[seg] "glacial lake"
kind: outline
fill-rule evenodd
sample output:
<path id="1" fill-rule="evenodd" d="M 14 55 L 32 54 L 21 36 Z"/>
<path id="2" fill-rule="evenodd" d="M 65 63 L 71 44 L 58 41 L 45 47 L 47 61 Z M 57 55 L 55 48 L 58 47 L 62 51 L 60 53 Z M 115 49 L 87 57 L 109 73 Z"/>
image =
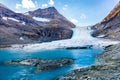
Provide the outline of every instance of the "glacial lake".
<path id="1" fill-rule="evenodd" d="M 0 62 L 9 60 L 24 59 L 34 58 L 49 59 L 53 59 L 66 58 L 70 58 L 75 59 L 74 63 L 73 64 L 69 66 L 65 66 L 63 67 L 57 68 L 50 70 L 37 73 L 35 73 L 33 72 L 34 68 L 35 67 L 27 66 L 9 65 L 6 65 L 0 64 L 0 80 L 53 80 L 57 77 L 67 73 L 75 69 L 83 67 L 89 66 L 93 64 L 94 64 L 95 60 L 95 56 L 101 52 L 103 51 L 103 49 L 95 48 L 91 49 L 73 49 L 69 50 L 65 49 L 46 50 L 42 50 L 34 52 L 29 52 L 17 50 L 7 50 L 3 49 L 3 51 L 1 48 L 0 53 Z"/>

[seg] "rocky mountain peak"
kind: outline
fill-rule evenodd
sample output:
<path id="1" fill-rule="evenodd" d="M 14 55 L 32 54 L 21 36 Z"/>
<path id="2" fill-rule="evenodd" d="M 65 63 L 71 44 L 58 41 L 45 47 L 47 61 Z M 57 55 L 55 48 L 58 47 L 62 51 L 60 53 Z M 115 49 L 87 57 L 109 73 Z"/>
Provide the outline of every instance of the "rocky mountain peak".
<path id="1" fill-rule="evenodd" d="M 47 18 L 54 19 L 55 17 L 55 15 L 59 15 L 59 13 L 56 9 L 55 7 L 47 7 L 49 8 L 42 9 L 40 8 L 34 11 L 29 11 L 28 13 L 33 16 L 38 17 Z"/>
<path id="2" fill-rule="evenodd" d="M 108 15 L 108 16 L 105 17 L 102 22 L 103 23 L 108 21 L 117 15 L 120 15 L 120 0 L 119 2 Z"/>
<path id="3" fill-rule="evenodd" d="M 48 22 L 49 26 L 53 26 L 54 24 L 54 27 L 57 27 L 62 25 L 62 27 L 71 28 L 71 27 L 75 27 L 75 25 L 69 21 L 69 20 L 59 13 L 55 7 L 47 7 L 49 8 L 42 9 L 40 8 L 36 10 L 27 12 L 29 15 L 30 16 L 36 19 L 36 18 L 39 19 L 40 18 L 49 20 L 49 24 Z"/>
<path id="4" fill-rule="evenodd" d="M 35 12 L 58 12 L 55 7 L 49 7 L 44 9 L 38 8 L 40 9 L 35 10 Z"/>
<path id="5" fill-rule="evenodd" d="M 45 10 L 57 12 L 57 9 L 54 7 L 47 7 L 49 8 L 42 9 L 40 10 Z"/>

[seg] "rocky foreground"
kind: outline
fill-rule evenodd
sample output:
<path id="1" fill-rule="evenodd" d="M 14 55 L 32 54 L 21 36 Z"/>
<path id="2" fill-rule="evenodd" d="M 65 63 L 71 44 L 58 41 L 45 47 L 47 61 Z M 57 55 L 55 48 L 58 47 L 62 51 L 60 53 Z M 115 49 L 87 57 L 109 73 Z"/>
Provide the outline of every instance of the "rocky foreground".
<path id="1" fill-rule="evenodd" d="M 96 64 L 90 67 L 79 69 L 73 71 L 65 75 L 61 76 L 55 80 L 120 80 L 120 44 L 117 45 L 111 46 L 106 47 L 105 51 L 101 54 L 96 57 L 97 59 Z"/>
<path id="2" fill-rule="evenodd" d="M 32 59 L 18 60 L 13 60 L 2 62 L 2 64 L 8 65 L 12 65 L 25 66 L 31 66 L 35 67 L 34 73 L 35 72 L 36 73 L 37 72 L 41 72 L 46 70 L 50 70 L 51 69 L 60 67 L 65 66 L 72 64 L 74 60 L 73 59 L 69 59 L 65 58 L 66 59 L 62 58 L 64 59 L 59 59 L 55 60 L 57 59 L 53 60 L 41 59 Z"/>

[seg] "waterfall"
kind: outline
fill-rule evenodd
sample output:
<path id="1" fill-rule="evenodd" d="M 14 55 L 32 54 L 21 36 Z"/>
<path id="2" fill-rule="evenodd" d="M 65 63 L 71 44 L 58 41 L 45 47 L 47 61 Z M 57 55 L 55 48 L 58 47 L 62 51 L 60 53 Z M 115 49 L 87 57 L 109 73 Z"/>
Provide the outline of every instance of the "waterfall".
<path id="1" fill-rule="evenodd" d="M 87 27 L 75 27 L 77 28 L 73 28 L 73 35 L 71 39 L 75 40 L 79 40 L 83 39 L 81 40 L 86 39 L 84 40 L 89 39 L 93 38 L 90 33 L 91 33 L 91 30 Z"/>

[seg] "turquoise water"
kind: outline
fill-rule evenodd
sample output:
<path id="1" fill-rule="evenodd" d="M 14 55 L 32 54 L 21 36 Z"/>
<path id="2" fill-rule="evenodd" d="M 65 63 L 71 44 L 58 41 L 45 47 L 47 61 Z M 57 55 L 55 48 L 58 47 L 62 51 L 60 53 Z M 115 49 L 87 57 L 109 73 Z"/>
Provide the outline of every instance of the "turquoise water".
<path id="1" fill-rule="evenodd" d="M 54 50 L 42 50 L 34 52 L 28 52 L 16 50 L 0 50 L 0 62 L 10 60 L 23 59 L 34 58 L 51 59 L 67 58 L 71 58 L 75 59 L 74 63 L 72 65 L 68 66 L 60 67 L 61 68 L 56 68 L 51 70 L 45 71 L 39 73 L 35 73 L 33 72 L 34 68 L 35 67 L 27 66 L 10 65 L 6 65 L 0 64 L 0 80 L 52 80 L 58 76 L 62 75 L 69 72 L 74 69 L 82 67 L 89 66 L 93 64 L 94 64 L 95 60 L 95 55 L 101 52 L 103 50 L 101 49 L 76 49 L 72 50 L 60 49 L 56 49 Z"/>

